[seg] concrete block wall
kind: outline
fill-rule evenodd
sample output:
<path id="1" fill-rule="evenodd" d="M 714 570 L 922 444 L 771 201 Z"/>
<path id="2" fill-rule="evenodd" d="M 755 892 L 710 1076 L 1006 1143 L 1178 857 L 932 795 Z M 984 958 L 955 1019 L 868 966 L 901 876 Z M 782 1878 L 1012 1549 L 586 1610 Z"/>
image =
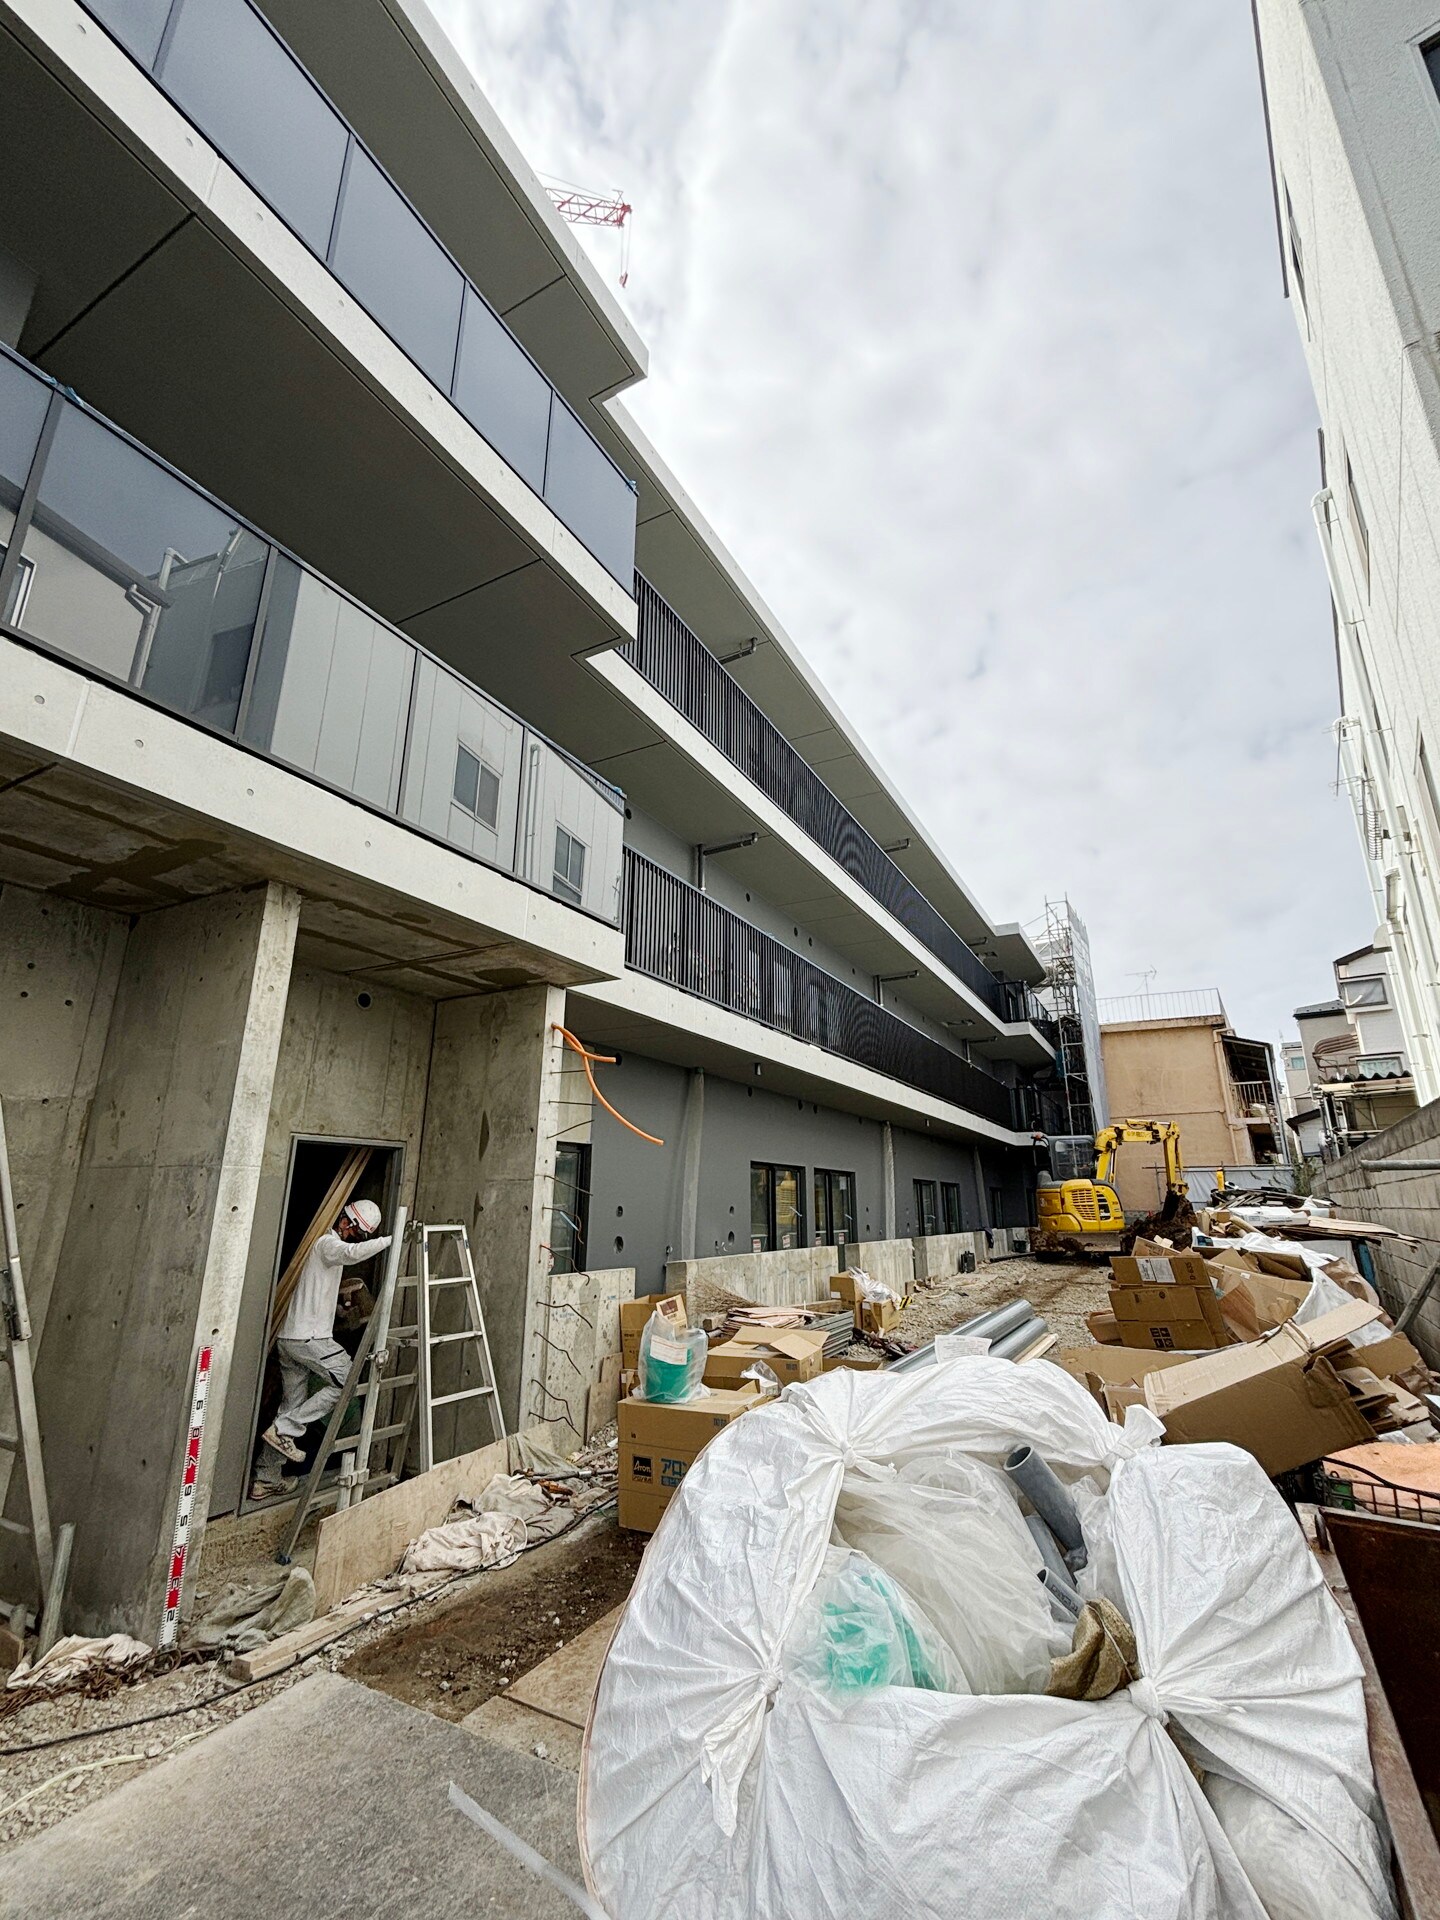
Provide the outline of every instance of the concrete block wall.
<path id="1" fill-rule="evenodd" d="M 1414 1295 L 1438 1253 L 1436 1220 L 1440 1218 L 1440 1174 L 1428 1172 L 1405 1173 L 1403 1163 L 1407 1160 L 1440 1160 L 1440 1100 L 1426 1105 L 1394 1127 L 1371 1139 L 1361 1150 L 1320 1170 L 1315 1190 L 1332 1199 L 1347 1217 L 1371 1220 L 1420 1239 L 1414 1248 L 1385 1241 L 1374 1243 L 1377 1289 L 1388 1313 L 1396 1316 Z M 1432 1367 L 1440 1368 L 1440 1288 L 1436 1288 L 1410 1330 L 1410 1337 Z"/>
<path id="2" fill-rule="evenodd" d="M 856 1244 L 845 1249 L 849 1267 L 864 1270 L 871 1278 L 888 1286 L 901 1295 L 909 1292 L 916 1277 L 913 1240 L 907 1238 Z"/>
<path id="3" fill-rule="evenodd" d="M 705 1259 L 668 1262 L 664 1273 L 667 1291 L 684 1291 L 692 1304 L 717 1292 L 732 1293 L 762 1305 L 795 1305 L 826 1298 L 839 1267 L 839 1248 L 832 1246 L 815 1246 L 769 1252 L 725 1255 Z M 915 1277 L 913 1244 L 909 1239 L 860 1243 L 846 1249 L 848 1262 L 902 1294 L 910 1290 Z"/>

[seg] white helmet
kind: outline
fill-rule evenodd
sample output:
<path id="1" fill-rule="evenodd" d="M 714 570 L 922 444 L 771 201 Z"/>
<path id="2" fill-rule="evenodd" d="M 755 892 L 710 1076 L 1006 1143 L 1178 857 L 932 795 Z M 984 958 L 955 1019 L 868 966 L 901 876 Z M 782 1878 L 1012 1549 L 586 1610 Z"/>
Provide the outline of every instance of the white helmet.
<path id="1" fill-rule="evenodd" d="M 381 1209 L 373 1201 L 360 1200 L 348 1204 L 344 1209 L 344 1216 L 368 1234 L 373 1235 L 381 1225 L 382 1218 Z"/>

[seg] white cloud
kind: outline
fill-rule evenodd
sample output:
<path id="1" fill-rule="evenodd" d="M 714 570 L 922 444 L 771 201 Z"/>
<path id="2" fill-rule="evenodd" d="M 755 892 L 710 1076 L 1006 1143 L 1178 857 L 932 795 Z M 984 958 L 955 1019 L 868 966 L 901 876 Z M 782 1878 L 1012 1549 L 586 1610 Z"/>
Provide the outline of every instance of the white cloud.
<path id="1" fill-rule="evenodd" d="M 1318 480 L 1313 405 L 1280 280 L 1253 46 L 1245 11 L 1128 0 L 998 6 L 974 0 L 716 0 L 434 0 L 442 19 L 534 166 L 593 186 L 621 185 L 636 207 L 627 301 L 651 349 L 652 377 L 627 398 L 638 417 L 991 913 L 1025 919 L 1066 890 L 1089 922 L 1101 991 L 1126 992 L 1154 965 L 1157 989 L 1218 985 L 1242 1030 L 1273 1037 L 1294 1006 L 1330 990 L 1329 958 L 1369 937 L 1372 917 L 1346 801 L 1333 797 L 1335 692 L 1328 608 L 1307 505 Z M 614 236 L 599 236 L 596 258 L 615 272 Z"/>

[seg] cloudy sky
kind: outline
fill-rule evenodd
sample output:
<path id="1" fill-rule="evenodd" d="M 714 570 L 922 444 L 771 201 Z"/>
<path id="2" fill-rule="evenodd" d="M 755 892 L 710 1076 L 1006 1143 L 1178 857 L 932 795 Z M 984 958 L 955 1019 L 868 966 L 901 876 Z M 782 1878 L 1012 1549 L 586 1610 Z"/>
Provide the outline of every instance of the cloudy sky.
<path id="1" fill-rule="evenodd" d="M 1335 684 L 1327 600 L 1308 504 L 1318 483 L 1314 409 L 1280 276 L 1248 6 L 1148 0 L 712 0 L 431 0 L 532 163 L 545 174 L 623 191 L 636 207 L 625 303 L 650 346 L 652 374 L 628 403 L 990 913 L 1024 921 L 1066 891 L 1090 926 L 1101 993 L 1218 985 L 1240 1030 L 1273 1039 L 1293 1006 L 1334 991 L 1328 963 L 1374 928 L 1347 800 L 1335 794 Z M 595 256 L 615 278 L 614 235 L 599 235 Z"/>

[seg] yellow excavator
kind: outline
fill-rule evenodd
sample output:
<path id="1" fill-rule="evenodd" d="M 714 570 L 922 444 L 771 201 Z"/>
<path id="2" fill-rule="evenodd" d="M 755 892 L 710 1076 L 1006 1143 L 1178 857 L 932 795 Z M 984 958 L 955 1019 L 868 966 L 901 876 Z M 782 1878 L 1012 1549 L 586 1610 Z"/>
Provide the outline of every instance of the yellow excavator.
<path id="1" fill-rule="evenodd" d="M 1150 1235 L 1188 1223 L 1192 1217 L 1181 1154 L 1179 1128 L 1172 1122 L 1126 1119 L 1095 1134 L 1096 1165 L 1093 1179 L 1071 1179 L 1042 1183 L 1037 1190 L 1037 1227 L 1030 1240 L 1037 1255 L 1125 1252 L 1139 1231 Z M 1160 1145 L 1163 1155 L 1167 1195 L 1160 1209 L 1143 1222 L 1128 1226 L 1116 1191 L 1110 1183 L 1116 1151 L 1125 1144 Z"/>

